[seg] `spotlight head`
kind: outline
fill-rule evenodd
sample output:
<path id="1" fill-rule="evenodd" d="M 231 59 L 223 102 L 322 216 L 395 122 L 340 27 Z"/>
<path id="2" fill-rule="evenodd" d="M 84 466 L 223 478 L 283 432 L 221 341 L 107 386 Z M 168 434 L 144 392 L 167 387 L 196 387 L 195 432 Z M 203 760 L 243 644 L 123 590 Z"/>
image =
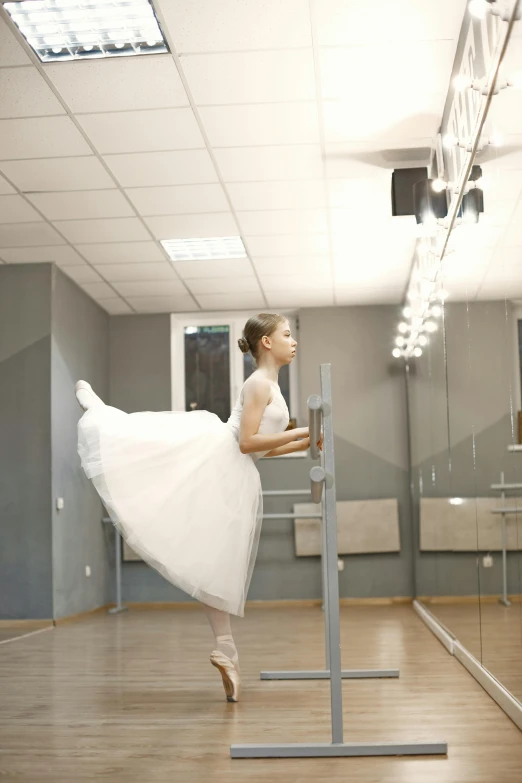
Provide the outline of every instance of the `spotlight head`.
<path id="1" fill-rule="evenodd" d="M 490 3 L 485 0 L 471 0 L 468 6 L 471 15 L 478 19 L 484 19 L 489 11 L 489 7 Z"/>
<path id="2" fill-rule="evenodd" d="M 417 224 L 422 223 L 428 225 L 432 224 L 438 220 L 446 217 L 447 213 L 447 200 L 445 191 L 436 192 L 433 187 L 433 180 L 429 179 L 424 179 L 415 183 L 413 190 L 415 215 Z"/>

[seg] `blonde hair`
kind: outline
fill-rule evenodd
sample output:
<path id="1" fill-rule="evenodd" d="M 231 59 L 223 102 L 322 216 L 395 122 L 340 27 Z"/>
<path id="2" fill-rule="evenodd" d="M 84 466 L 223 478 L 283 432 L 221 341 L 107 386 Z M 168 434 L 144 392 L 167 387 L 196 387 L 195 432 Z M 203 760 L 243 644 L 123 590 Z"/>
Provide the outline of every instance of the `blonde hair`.
<path id="1" fill-rule="evenodd" d="M 261 313 L 248 319 L 243 330 L 243 335 L 238 341 L 239 348 L 244 353 L 250 352 L 254 359 L 257 360 L 258 356 L 259 343 L 263 336 L 269 336 L 275 331 L 279 324 L 286 320 L 285 315 Z"/>

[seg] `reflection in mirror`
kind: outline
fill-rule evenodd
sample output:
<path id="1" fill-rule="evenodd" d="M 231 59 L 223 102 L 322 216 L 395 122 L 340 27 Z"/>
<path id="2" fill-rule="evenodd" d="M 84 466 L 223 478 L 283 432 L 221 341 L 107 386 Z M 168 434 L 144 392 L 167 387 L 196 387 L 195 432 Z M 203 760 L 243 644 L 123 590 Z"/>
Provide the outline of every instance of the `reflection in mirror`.
<path id="1" fill-rule="evenodd" d="M 469 18 L 467 34 L 461 37 L 455 63 L 455 79 L 445 107 L 440 141 L 431 174 L 447 192 L 448 214 L 445 226 L 424 223 L 408 291 L 410 298 L 406 315 L 419 334 L 414 350 L 404 351 L 407 372 L 411 459 L 411 482 L 416 542 L 415 575 L 417 597 L 439 621 L 500 683 L 522 702 L 522 449 L 518 413 L 522 407 L 521 389 L 522 277 L 522 91 L 510 86 L 522 83 L 522 22 L 506 22 L 485 13 L 482 19 Z M 499 87 L 490 98 L 486 95 L 496 73 Z M 422 320 L 415 326 L 413 317 L 424 300 Z M 486 92 L 473 88 L 481 80 Z"/>
<path id="2" fill-rule="evenodd" d="M 522 701 L 521 555 L 522 537 L 522 455 L 518 422 L 522 405 L 520 390 L 519 306 L 522 299 L 522 92 L 512 86 L 501 90 L 491 103 L 487 120 L 488 133 L 502 142 L 484 149 L 479 158 L 482 168 L 485 205 L 481 256 L 477 259 L 477 291 L 469 291 L 470 297 L 488 302 L 489 328 L 486 335 L 485 324 L 474 323 L 470 339 L 477 353 L 482 341 L 496 332 L 495 344 L 489 343 L 490 351 L 482 351 L 482 361 L 492 379 L 479 397 L 476 426 L 487 435 L 476 451 L 477 469 L 480 489 L 489 489 L 493 532 L 488 536 L 480 529 L 480 592 L 482 663 L 515 697 Z M 513 31 L 501 68 L 501 76 L 516 83 L 522 71 L 522 31 L 519 21 Z"/>

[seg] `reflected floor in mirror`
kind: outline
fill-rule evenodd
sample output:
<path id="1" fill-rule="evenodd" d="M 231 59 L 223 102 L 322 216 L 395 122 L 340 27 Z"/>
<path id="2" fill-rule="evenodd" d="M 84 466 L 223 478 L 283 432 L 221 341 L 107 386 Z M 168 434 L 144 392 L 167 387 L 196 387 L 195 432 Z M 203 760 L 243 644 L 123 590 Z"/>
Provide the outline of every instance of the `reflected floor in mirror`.
<path id="1" fill-rule="evenodd" d="M 233 783 L 275 781 L 389 783 L 489 783 L 493 779 L 508 783 L 519 783 L 522 764 L 522 733 L 457 661 L 447 653 L 410 606 L 341 607 L 343 666 L 347 668 L 400 668 L 400 680 L 344 681 L 344 741 L 388 741 L 447 740 L 449 757 L 386 758 L 230 760 L 228 747 L 233 743 L 330 741 L 328 682 L 260 682 L 259 670 L 324 668 L 323 615 L 318 607 L 247 607 L 246 619 L 232 623 L 239 649 L 244 685 L 241 703 L 232 705 L 225 701 L 220 678 L 208 660 L 213 638 L 201 610 L 131 610 L 115 617 L 100 613 L 0 647 L 0 673 L 4 684 L 2 695 L 0 777 L 20 783 L 77 783 L 101 777 L 114 783 L 179 781 Z"/>
<path id="2" fill-rule="evenodd" d="M 491 674 L 522 703 L 522 663 L 521 659 L 522 639 L 522 602 L 518 601 L 507 607 L 491 599 L 487 602 L 475 603 L 442 605 L 425 602 L 427 608 Z"/>

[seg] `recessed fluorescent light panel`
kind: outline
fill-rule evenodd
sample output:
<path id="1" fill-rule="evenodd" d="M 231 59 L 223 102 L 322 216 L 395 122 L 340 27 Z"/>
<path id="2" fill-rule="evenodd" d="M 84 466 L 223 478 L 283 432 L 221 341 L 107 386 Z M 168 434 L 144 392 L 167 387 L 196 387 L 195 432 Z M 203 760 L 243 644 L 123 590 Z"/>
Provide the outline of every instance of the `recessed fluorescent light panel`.
<path id="1" fill-rule="evenodd" d="M 219 237 L 217 238 L 200 238 L 177 240 L 162 240 L 161 243 L 167 252 L 172 261 L 203 260 L 212 260 L 242 258 L 247 256 L 244 246 L 240 237 Z"/>
<path id="2" fill-rule="evenodd" d="M 83 0 L 17 0 L 13 2 L 4 2 L 3 6 L 26 40 L 42 62 L 51 62 L 98 58 L 164 53 L 169 51 L 151 4 L 148 0 Z"/>

